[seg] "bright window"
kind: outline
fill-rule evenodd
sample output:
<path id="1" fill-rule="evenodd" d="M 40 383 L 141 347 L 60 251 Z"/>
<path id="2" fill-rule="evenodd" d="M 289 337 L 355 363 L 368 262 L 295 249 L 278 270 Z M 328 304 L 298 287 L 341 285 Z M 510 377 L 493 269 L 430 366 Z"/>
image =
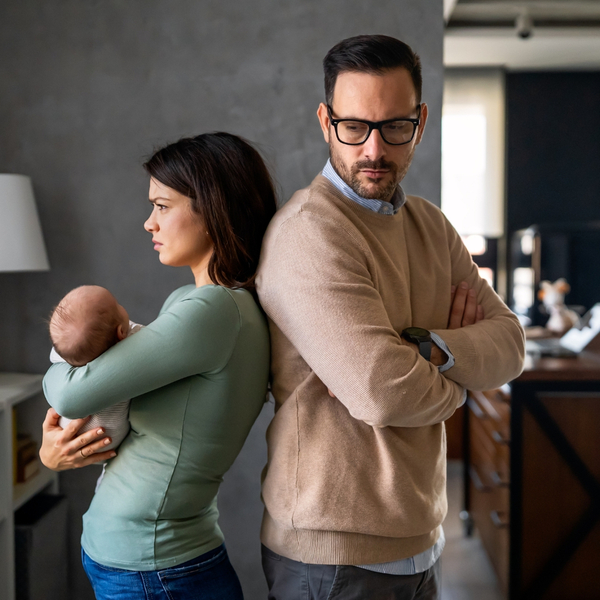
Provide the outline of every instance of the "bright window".
<path id="1" fill-rule="evenodd" d="M 481 235 L 491 239 L 503 236 L 504 192 L 504 76 L 500 70 L 446 70 L 444 89 L 444 99 L 442 121 L 442 209 L 451 222 L 461 235 Z"/>

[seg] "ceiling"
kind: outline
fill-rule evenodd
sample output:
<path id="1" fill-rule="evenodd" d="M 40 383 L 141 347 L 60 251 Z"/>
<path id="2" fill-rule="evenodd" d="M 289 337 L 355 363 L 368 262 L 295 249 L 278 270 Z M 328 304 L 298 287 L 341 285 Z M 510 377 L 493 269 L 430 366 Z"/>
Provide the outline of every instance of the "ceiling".
<path id="1" fill-rule="evenodd" d="M 574 0 L 458 0 L 458 2 L 445 2 L 446 6 L 453 5 L 449 16 L 448 23 L 448 28 L 471 27 L 503 27 L 510 28 L 514 27 L 515 21 L 521 14 L 528 13 L 533 21 L 536 28 L 576 27 L 581 28 L 600 27 L 600 2 L 591 0 L 586 1 Z"/>
<path id="2" fill-rule="evenodd" d="M 580 1 L 576 0 L 444 0 L 444 16 L 446 21 L 445 44 L 445 66 L 501 66 L 511 69 L 600 69 L 600 0 Z"/>

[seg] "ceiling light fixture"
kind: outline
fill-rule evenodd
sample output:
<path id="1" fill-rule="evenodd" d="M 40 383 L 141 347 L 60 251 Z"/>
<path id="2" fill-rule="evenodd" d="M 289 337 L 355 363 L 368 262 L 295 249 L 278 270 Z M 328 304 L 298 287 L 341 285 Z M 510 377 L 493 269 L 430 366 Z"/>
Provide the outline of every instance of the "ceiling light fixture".
<path id="1" fill-rule="evenodd" d="M 515 22 L 516 32 L 518 36 L 522 39 L 527 39 L 531 37 L 533 32 L 533 21 L 528 11 L 525 9 L 517 16 Z"/>

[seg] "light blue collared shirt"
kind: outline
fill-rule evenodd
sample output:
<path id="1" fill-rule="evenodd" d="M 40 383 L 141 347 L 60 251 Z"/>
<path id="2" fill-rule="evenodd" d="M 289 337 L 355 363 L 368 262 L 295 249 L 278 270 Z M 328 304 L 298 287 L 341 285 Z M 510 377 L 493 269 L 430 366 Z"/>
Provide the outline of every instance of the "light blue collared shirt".
<path id="1" fill-rule="evenodd" d="M 445 534 L 440 526 L 440 536 L 433 546 L 415 556 L 391 562 L 366 565 L 355 565 L 361 568 L 385 574 L 398 575 L 410 575 L 424 572 L 433 566 L 440 556 L 445 545 Z M 375 199 L 364 198 L 360 196 L 342 180 L 328 160 L 321 174 L 328 179 L 337 189 L 347 197 L 365 208 L 381 214 L 392 215 L 396 214 L 405 203 L 406 199 L 402 186 L 398 186 L 392 197 L 391 202 Z M 455 363 L 454 357 L 443 340 L 436 333 L 431 333 L 432 341 L 447 355 L 448 359 L 446 363 L 438 367 L 439 371 L 443 372 L 451 368 Z"/>

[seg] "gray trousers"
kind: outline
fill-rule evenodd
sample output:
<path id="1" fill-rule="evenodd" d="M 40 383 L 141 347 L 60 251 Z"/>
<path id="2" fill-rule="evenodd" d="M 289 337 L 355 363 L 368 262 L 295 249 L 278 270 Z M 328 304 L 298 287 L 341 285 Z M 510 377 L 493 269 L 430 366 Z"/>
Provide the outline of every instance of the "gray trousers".
<path id="1" fill-rule="evenodd" d="M 379 573 L 352 566 L 318 565 L 300 563 L 277 554 L 262 545 L 262 562 L 269 589 L 268 600 L 439 600 L 441 596 L 441 572 L 439 560 L 427 571 L 413 575 L 392 575 Z"/>

